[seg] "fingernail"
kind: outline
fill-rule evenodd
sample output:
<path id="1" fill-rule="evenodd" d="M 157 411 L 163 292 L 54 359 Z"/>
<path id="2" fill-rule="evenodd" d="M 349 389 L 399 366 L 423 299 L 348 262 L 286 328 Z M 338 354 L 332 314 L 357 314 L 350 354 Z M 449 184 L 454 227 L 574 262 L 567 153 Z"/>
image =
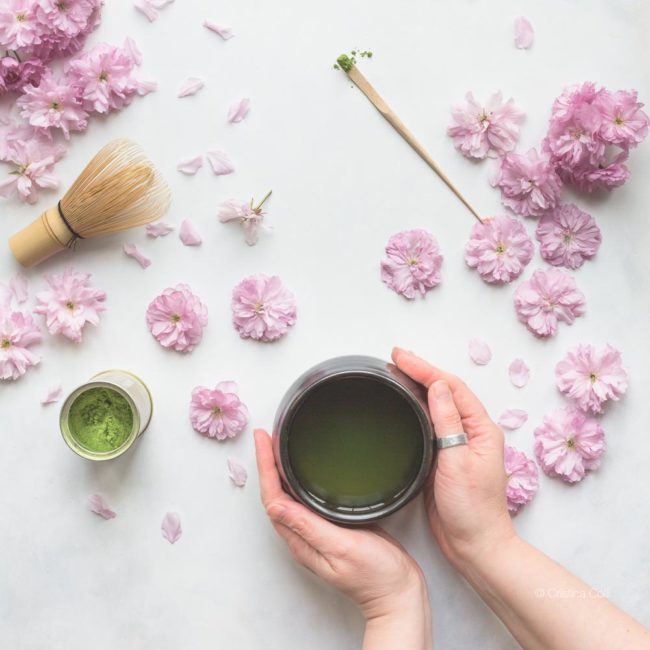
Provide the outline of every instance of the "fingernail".
<path id="1" fill-rule="evenodd" d="M 451 393 L 448 384 L 443 380 L 439 380 L 434 382 L 432 386 L 434 394 L 437 400 L 447 400 L 451 398 Z"/>
<path id="2" fill-rule="evenodd" d="M 394 346 L 392 351 L 393 355 L 397 355 L 401 354 L 405 352 L 405 350 L 400 347 L 396 346 Z"/>

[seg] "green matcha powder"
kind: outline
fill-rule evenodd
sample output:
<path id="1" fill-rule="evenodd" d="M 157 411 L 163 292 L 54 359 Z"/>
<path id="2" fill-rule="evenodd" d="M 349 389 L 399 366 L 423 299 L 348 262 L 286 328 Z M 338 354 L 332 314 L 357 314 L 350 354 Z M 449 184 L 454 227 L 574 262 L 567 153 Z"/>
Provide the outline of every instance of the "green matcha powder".
<path id="1" fill-rule="evenodd" d="M 117 449 L 129 438 L 133 428 L 133 414 L 129 402 L 117 391 L 107 388 L 96 387 L 82 393 L 73 402 L 69 412 L 68 422 L 71 433 L 77 442 L 88 450 L 96 452 L 108 452 Z"/>

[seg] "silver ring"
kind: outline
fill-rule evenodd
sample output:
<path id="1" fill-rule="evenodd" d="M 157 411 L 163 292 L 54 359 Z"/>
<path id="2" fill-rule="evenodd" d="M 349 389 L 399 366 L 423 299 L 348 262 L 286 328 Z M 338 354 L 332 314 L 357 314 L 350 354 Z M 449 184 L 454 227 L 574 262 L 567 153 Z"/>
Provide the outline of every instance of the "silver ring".
<path id="1" fill-rule="evenodd" d="M 448 436 L 438 437 L 436 441 L 437 448 L 440 449 L 456 446 L 468 444 L 468 440 L 467 435 L 463 432 L 454 434 Z"/>

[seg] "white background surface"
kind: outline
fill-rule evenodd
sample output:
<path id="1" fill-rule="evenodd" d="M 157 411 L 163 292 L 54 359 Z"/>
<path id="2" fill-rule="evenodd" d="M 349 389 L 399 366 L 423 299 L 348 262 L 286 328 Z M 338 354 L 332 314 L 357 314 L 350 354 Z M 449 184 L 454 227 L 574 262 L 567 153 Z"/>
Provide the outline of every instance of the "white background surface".
<path id="1" fill-rule="evenodd" d="M 92 43 L 134 37 L 145 57 L 140 77 L 158 80 L 160 90 L 105 120 L 93 119 L 87 134 L 72 137 L 68 155 L 57 167 L 66 187 L 94 152 L 111 137 L 128 136 L 140 142 L 170 180 L 175 198 L 167 221 L 193 220 L 205 239 L 200 249 L 182 247 L 176 234 L 149 241 L 143 231 L 89 243 L 28 273 L 33 291 L 43 288 L 42 273 L 73 264 L 109 294 L 99 329 L 86 328 L 81 346 L 44 335 L 42 364 L 19 381 L 0 385 L 0 645 L 8 650 L 154 649 L 351 649 L 359 647 L 363 623 L 351 604 L 293 563 L 266 520 L 258 498 L 251 428 L 271 425 L 277 403 L 292 380 L 309 365 L 331 356 L 355 352 L 387 357 L 394 343 L 413 350 L 466 378 L 496 418 L 504 408 L 525 408 L 531 418 L 508 442 L 532 454 L 532 429 L 563 400 L 554 387 L 553 366 L 575 342 L 611 343 L 621 349 L 632 380 L 627 396 L 603 417 L 609 447 L 600 470 L 575 487 L 542 476 L 538 497 L 515 521 L 520 533 L 646 623 L 650 623 L 647 555 L 650 355 L 647 347 L 650 143 L 645 143 L 631 155 L 632 181 L 611 195 L 577 200 L 596 217 L 604 236 L 598 257 L 575 273 L 587 300 L 588 314 L 547 342 L 537 341 L 516 319 L 512 303 L 513 286 L 490 288 L 463 264 L 462 250 L 474 219 L 331 64 L 338 54 L 358 45 L 376 52 L 362 70 L 484 215 L 501 212 L 498 194 L 487 185 L 489 163 L 472 164 L 455 151 L 445 134 L 450 106 L 471 89 L 481 98 L 500 88 L 528 113 L 519 149 L 540 144 L 554 98 L 565 85 L 592 79 L 614 89 L 638 88 L 642 100 L 650 101 L 647 48 L 650 8 L 640 0 L 528 1 L 459 0 L 283 2 L 178 0 L 151 25 L 125 0 L 109 0 Z M 100 369 L 126 367 L 146 379 L 155 397 L 154 423 L 130 454 L 102 465 L 83 461 L 66 448 L 57 428 L 58 407 L 38 404 L 48 386 L 62 380 L 66 393 Z M 421 563 L 428 579 L 437 648 L 500 649 L 517 647 L 499 622 L 445 562 L 430 537 L 419 500 L 386 523 Z M 299 321 L 284 340 L 271 346 L 240 340 L 230 323 L 230 290 L 242 277 L 256 272 L 277 273 L 298 297 Z M 378 264 L 389 235 L 413 227 L 425 227 L 437 235 L 444 255 L 443 283 L 424 299 L 408 303 L 379 282 Z M 165 351 L 152 338 L 143 321 L 146 306 L 162 289 L 187 281 L 209 307 L 210 322 L 200 347 L 187 356 Z M 191 388 L 236 379 L 252 415 L 250 428 L 236 440 L 220 443 L 193 432 L 187 416 Z M 272 187 L 268 223 L 275 228 L 250 249 L 237 226 L 216 221 L 217 205 L 226 198 L 259 198 Z M 206 166 L 193 178 L 174 171 L 178 160 L 215 147 L 226 149 L 238 166 L 235 175 L 216 178 Z M 3 240 L 55 201 L 46 195 L 35 208 L 3 201 L 0 236 Z M 535 26 L 536 40 L 530 52 L 514 49 L 512 21 L 523 10 Z M 482 336 L 493 346 L 494 360 L 485 368 L 471 364 L 466 343 L 473 336 Z M 180 512 L 185 534 L 173 547 L 161 537 L 160 523 L 167 510 Z M 530 384 L 519 391 L 508 382 L 507 365 L 519 355 L 532 367 Z M 228 455 L 244 461 L 252 477 L 243 491 L 232 486 L 225 472 Z M 87 511 L 86 496 L 101 492 L 119 515 L 106 522 Z M 253 100 L 248 120 L 233 126 L 224 119 L 229 105 L 244 95 Z M 123 241 L 135 241 L 154 261 L 145 271 L 120 251 Z M 194 97 L 176 99 L 177 88 L 190 75 L 205 77 L 206 88 Z M 201 26 L 204 16 L 233 26 L 237 36 L 227 43 Z M 0 249 L 0 277 L 5 281 L 18 269 L 7 249 Z M 525 275 L 542 264 L 537 253 Z"/>

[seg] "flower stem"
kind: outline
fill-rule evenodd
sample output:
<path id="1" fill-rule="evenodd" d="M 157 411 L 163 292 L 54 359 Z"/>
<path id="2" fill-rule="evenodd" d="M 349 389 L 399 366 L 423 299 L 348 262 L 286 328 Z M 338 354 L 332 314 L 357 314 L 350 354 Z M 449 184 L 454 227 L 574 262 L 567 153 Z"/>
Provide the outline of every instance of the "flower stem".
<path id="1" fill-rule="evenodd" d="M 262 206 L 272 194 L 272 190 L 269 190 L 269 191 L 264 197 L 253 210 L 255 211 L 259 210 Z"/>

